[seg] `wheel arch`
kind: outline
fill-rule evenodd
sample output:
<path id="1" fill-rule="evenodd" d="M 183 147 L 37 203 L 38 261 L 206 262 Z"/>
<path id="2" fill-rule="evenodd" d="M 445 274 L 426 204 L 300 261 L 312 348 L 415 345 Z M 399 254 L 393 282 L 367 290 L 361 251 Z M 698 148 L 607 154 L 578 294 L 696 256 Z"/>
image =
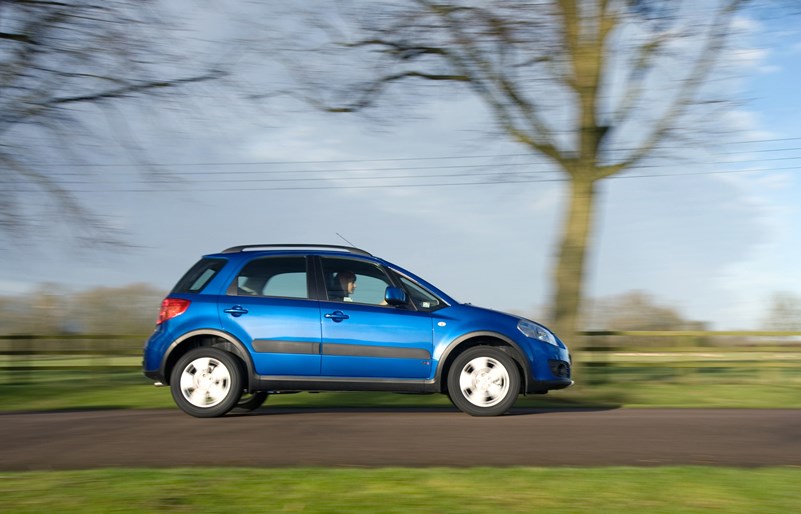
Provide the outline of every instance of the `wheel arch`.
<path id="1" fill-rule="evenodd" d="M 440 357 L 436 375 L 436 379 L 440 392 L 447 393 L 447 377 L 453 361 L 462 353 L 471 348 L 484 345 L 496 347 L 508 353 L 518 368 L 521 382 L 520 387 L 520 393 L 525 392 L 530 373 L 529 367 L 526 363 L 525 354 L 516 342 L 500 333 L 489 331 L 477 331 L 462 335 L 451 342 L 445 349 Z"/>
<path id="2" fill-rule="evenodd" d="M 218 348 L 236 356 L 243 366 L 242 372 L 246 374 L 244 384 L 249 387 L 254 370 L 252 360 L 244 344 L 232 335 L 222 331 L 213 329 L 199 329 L 182 335 L 171 343 L 164 355 L 161 367 L 161 373 L 165 380 L 165 384 L 169 384 L 171 374 L 173 368 L 179 359 L 189 351 L 195 348 L 206 346 Z"/>

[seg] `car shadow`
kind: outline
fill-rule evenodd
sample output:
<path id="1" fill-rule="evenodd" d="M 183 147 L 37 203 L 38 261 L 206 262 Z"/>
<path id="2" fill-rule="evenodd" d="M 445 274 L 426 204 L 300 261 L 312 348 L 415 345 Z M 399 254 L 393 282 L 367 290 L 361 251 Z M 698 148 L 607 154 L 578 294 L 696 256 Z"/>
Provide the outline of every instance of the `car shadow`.
<path id="1" fill-rule="evenodd" d="M 285 415 L 322 414 L 392 414 L 407 413 L 430 414 L 458 414 L 468 416 L 454 407 L 394 407 L 380 406 L 358 407 L 335 406 L 295 407 L 273 407 L 265 406 L 251 412 L 239 412 L 235 410 L 228 413 L 226 417 L 276 416 Z M 547 407 L 525 407 L 513 408 L 502 416 L 528 416 L 567 412 L 593 412 L 614 410 L 623 407 L 617 404 L 606 404 L 602 405 L 561 406 Z"/>
<path id="2" fill-rule="evenodd" d="M 504 415 L 511 416 L 530 415 L 556 413 L 571 412 L 598 412 L 614 410 L 622 408 L 622 405 L 599 405 L 595 406 L 570 406 L 539 408 L 514 408 Z"/>

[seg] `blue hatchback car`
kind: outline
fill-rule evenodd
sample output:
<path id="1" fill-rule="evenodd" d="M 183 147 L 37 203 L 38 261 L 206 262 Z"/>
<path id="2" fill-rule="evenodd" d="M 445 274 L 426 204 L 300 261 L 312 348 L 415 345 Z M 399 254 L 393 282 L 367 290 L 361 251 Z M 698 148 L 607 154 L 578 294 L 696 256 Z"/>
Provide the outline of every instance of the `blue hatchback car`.
<path id="1" fill-rule="evenodd" d="M 309 391 L 379 391 L 447 394 L 458 409 L 475 416 L 497 416 L 509 410 L 520 393 L 540 394 L 572 385 L 570 353 L 562 341 L 541 324 L 515 316 L 458 302 L 429 283 L 402 268 L 359 249 L 340 245 L 242 245 L 203 257 L 182 278 L 162 303 L 156 328 L 144 347 L 144 375 L 169 386 L 177 406 L 196 418 L 222 416 L 233 409 L 250 410 L 260 407 L 270 393 Z"/>

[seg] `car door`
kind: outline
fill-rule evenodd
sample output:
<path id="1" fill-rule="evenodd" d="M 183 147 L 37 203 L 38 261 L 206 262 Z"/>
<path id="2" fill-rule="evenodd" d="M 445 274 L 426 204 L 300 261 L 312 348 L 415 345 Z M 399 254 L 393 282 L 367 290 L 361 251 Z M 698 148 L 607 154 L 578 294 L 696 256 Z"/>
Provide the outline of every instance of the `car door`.
<path id="1" fill-rule="evenodd" d="M 428 378 L 431 372 L 432 332 L 432 318 L 430 313 L 417 311 L 412 308 L 396 307 L 384 304 L 385 289 L 393 285 L 385 271 L 375 263 L 356 259 L 332 257 L 321 257 L 321 270 L 326 289 L 326 298 L 320 302 L 322 317 L 322 360 L 321 375 L 329 377 L 372 378 Z"/>
<path id="2" fill-rule="evenodd" d="M 219 303 L 220 317 L 224 329 L 234 335 L 248 347 L 252 355 L 256 372 L 261 375 L 284 376 L 318 376 L 320 372 L 320 344 L 321 340 L 319 303 L 311 294 L 307 260 L 304 255 L 291 256 L 263 257 L 253 259 L 244 266 L 228 289 L 227 294 Z"/>

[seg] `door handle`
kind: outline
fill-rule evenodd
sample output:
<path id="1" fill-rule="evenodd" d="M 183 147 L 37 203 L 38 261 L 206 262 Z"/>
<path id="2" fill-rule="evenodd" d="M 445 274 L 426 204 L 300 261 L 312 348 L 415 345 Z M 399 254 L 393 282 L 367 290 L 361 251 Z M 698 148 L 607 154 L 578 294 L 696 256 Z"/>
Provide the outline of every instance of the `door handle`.
<path id="1" fill-rule="evenodd" d="M 235 317 L 238 317 L 249 312 L 248 310 L 239 305 L 236 305 L 228 309 L 225 309 L 224 312 L 230 314 Z"/>
<path id="2" fill-rule="evenodd" d="M 333 320 L 333 321 L 338 323 L 344 320 L 349 319 L 348 315 L 341 311 L 337 310 L 332 313 L 326 313 L 324 316 L 325 318 Z"/>

